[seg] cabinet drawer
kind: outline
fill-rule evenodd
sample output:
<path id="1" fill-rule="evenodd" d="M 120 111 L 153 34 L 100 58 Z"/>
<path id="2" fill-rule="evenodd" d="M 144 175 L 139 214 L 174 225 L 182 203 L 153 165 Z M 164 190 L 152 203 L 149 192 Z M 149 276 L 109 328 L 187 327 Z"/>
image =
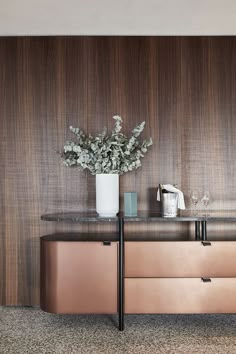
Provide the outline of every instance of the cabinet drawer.
<path id="1" fill-rule="evenodd" d="M 157 242 L 126 242 L 125 244 L 125 277 L 205 277 L 209 276 L 214 277 L 232 277 L 236 276 L 236 242 L 232 241 L 222 241 L 210 242 L 210 245 L 204 245 L 199 241 Z"/>
<path id="2" fill-rule="evenodd" d="M 118 290 L 117 286 L 118 280 L 117 276 L 118 270 L 118 260 L 117 256 L 118 250 L 117 243 L 113 242 L 107 246 L 100 242 L 73 242 L 41 241 L 41 307 L 44 311 L 56 313 L 117 313 L 117 294 Z"/>
<path id="3" fill-rule="evenodd" d="M 236 313 L 236 279 L 232 278 L 212 278 L 210 283 L 205 283 L 199 278 L 164 278 L 154 279 L 148 278 L 144 279 L 136 278 L 125 279 L 125 313 L 212 313 Z"/>

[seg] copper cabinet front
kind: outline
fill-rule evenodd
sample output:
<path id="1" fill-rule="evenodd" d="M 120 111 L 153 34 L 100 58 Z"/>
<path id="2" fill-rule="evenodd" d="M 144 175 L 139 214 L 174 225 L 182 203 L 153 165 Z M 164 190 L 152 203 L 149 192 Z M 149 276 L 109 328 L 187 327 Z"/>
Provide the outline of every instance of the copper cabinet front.
<path id="1" fill-rule="evenodd" d="M 60 313 L 117 313 L 117 293 L 118 259 L 117 255 L 118 251 L 118 244 L 112 241 L 110 245 L 104 245 L 103 242 L 59 242 L 41 241 L 41 308 L 47 312 Z"/>
<path id="2" fill-rule="evenodd" d="M 217 277 L 236 277 L 236 242 L 232 241 L 218 241 L 212 242 L 188 241 L 167 242 L 163 241 L 156 241 L 140 242 L 127 241 L 125 244 L 125 277 L 202 277 L 206 276 Z"/>
<path id="3" fill-rule="evenodd" d="M 160 278 L 156 279 L 148 278 L 129 278 L 125 280 L 125 313 L 129 314 L 142 313 L 236 313 L 236 278 L 218 278 L 204 279 L 204 281 L 200 278 Z"/>

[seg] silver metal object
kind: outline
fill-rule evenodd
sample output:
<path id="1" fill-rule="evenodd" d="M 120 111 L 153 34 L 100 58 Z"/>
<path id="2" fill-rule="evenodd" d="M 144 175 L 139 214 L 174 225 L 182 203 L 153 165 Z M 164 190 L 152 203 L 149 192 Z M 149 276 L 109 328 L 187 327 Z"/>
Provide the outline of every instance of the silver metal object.
<path id="1" fill-rule="evenodd" d="M 165 217 L 176 217 L 177 215 L 178 196 L 178 194 L 176 193 L 162 193 L 162 216 Z"/>

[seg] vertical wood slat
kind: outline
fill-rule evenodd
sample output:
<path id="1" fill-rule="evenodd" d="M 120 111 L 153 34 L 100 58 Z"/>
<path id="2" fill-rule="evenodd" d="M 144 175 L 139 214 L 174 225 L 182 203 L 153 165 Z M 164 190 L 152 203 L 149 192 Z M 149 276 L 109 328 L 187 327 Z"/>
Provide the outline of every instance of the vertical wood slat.
<path id="1" fill-rule="evenodd" d="M 0 215 L 0 304 L 39 304 L 39 236 L 56 231 L 111 231 L 114 226 L 65 225 L 40 221 L 40 214 L 57 210 L 82 210 L 95 208 L 95 178 L 77 170 L 64 167 L 55 151 L 63 146 L 64 141 L 73 137 L 68 130 L 69 125 L 78 126 L 87 132 L 99 133 L 105 125 L 111 130 L 114 124 L 112 116 L 119 113 L 124 119 L 124 132 L 129 133 L 135 125 L 145 120 L 146 126 L 143 137 L 152 136 L 154 144 L 143 162 L 143 168 L 120 177 L 120 202 L 123 209 L 123 193 L 127 191 L 138 191 L 138 208 L 157 210 L 156 189 L 159 183 L 177 183 L 188 197 L 191 188 L 209 189 L 212 195 L 211 209 L 236 209 L 235 175 L 236 163 L 234 156 L 236 144 L 236 37 L 37 37 L 1 38 L 0 40 L 0 141 L 1 147 L 0 192 L 1 204 Z M 185 232 L 189 225 L 166 224 L 138 225 L 145 232 L 152 229 L 160 232 L 164 230 Z M 234 225 L 218 224 L 210 227 L 210 233 L 234 232 Z M 126 228 L 135 232 L 135 224 Z"/>

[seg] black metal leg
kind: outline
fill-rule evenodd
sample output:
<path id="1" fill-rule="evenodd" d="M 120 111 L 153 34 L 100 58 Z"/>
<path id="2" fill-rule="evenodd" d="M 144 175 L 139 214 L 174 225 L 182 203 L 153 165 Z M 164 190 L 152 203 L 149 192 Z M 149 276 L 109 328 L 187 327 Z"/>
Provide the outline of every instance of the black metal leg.
<path id="1" fill-rule="evenodd" d="M 207 229 L 206 225 L 207 227 L 207 223 L 205 220 L 201 222 L 202 230 L 202 241 L 206 241 L 207 239 Z"/>
<path id="2" fill-rule="evenodd" d="M 124 330 L 124 273 L 124 226 L 124 222 L 123 218 L 119 218 L 119 330 L 122 331 Z"/>
<path id="3" fill-rule="evenodd" d="M 195 240 L 200 240 L 200 221 L 195 221 Z"/>

